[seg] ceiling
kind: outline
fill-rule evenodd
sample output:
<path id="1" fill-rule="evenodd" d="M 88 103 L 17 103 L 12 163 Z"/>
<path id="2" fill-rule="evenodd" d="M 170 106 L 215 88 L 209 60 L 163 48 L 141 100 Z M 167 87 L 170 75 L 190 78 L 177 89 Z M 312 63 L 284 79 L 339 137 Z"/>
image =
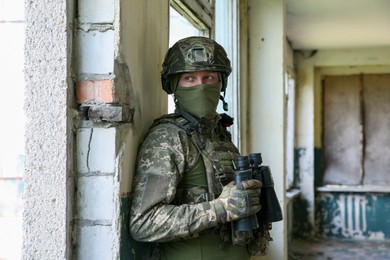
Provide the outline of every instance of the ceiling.
<path id="1" fill-rule="evenodd" d="M 386 46 L 390 47 L 390 0 L 286 0 L 287 6 L 287 18 L 286 22 L 287 30 L 287 36 L 292 45 L 293 49 L 311 50 L 318 49 L 381 47 Z"/>

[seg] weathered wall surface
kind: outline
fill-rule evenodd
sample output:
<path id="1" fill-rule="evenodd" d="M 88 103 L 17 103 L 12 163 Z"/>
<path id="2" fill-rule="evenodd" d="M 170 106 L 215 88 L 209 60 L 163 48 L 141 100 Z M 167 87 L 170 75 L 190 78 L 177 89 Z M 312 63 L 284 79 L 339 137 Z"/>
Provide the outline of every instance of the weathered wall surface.
<path id="1" fill-rule="evenodd" d="M 23 259 L 71 259 L 71 228 L 73 201 L 73 138 L 72 129 L 73 85 L 70 74 L 73 27 L 73 3 L 69 1 L 25 1 L 26 30 L 25 53 L 25 77 L 26 83 L 25 98 L 25 110 L 27 119 L 25 139 L 25 173 L 24 177 L 25 187 L 24 195 L 23 234 Z"/>
<path id="2" fill-rule="evenodd" d="M 127 81 L 132 87 L 130 104 L 134 110 L 133 124 L 121 126 L 120 131 L 120 138 L 117 143 L 117 160 L 120 173 L 120 192 L 121 204 L 120 211 L 122 223 L 121 227 L 122 237 L 120 242 L 121 250 L 121 259 L 130 259 L 136 259 L 140 259 L 140 254 L 145 253 L 148 249 L 136 243 L 128 237 L 129 206 L 133 174 L 135 169 L 136 161 L 136 155 L 139 145 L 152 122 L 156 118 L 167 112 L 168 102 L 168 97 L 162 89 L 160 79 L 162 64 L 165 54 L 168 49 L 169 23 L 169 1 L 139 0 L 120 1 L 120 41 L 117 46 L 116 62 L 128 66 Z"/>
<path id="3" fill-rule="evenodd" d="M 153 119 L 165 113 L 167 109 L 167 96 L 162 92 L 160 80 L 161 65 L 168 46 L 168 35 L 169 1 L 121 1 L 117 0 L 103 1 L 79 0 L 76 53 L 76 81 L 77 101 L 80 106 L 80 118 L 77 131 L 77 182 L 75 240 L 75 256 L 79 259 L 133 259 L 141 252 L 133 249 L 138 246 L 129 236 L 129 209 L 132 177 L 135 168 L 137 148 L 145 132 L 151 124 Z"/>
<path id="4" fill-rule="evenodd" d="M 26 2 L 26 100 L 25 105 L 27 118 L 26 145 L 24 212 L 23 221 L 23 259 L 130 259 L 135 256 L 129 241 L 128 218 L 132 178 L 138 144 L 154 119 L 167 111 L 167 97 L 162 91 L 160 81 L 161 64 L 168 46 L 169 1 L 136 0 L 126 1 L 113 0 L 105 1 L 80 0 L 75 4 L 71 1 L 56 1 Z"/>
<path id="5" fill-rule="evenodd" d="M 318 232 L 320 236 L 334 238 L 363 239 L 381 240 L 386 239 L 390 239 L 390 220 L 388 217 L 390 213 L 390 195 L 383 193 L 350 193 L 346 192 L 336 193 L 324 192 L 319 194 L 318 207 L 318 218 L 319 228 Z"/>
<path id="6" fill-rule="evenodd" d="M 370 74 L 375 73 L 389 73 L 390 55 L 390 49 L 386 47 L 381 48 L 348 49 L 338 50 L 318 50 L 317 52 L 309 51 L 296 51 L 294 55 L 296 60 L 298 77 L 296 109 L 296 138 L 295 151 L 296 171 L 300 180 L 300 188 L 302 192 L 301 199 L 295 205 L 295 209 L 305 221 L 301 220 L 295 228 L 297 234 L 304 236 L 312 236 L 315 232 L 316 193 L 315 188 L 322 185 L 322 166 L 323 162 L 322 139 L 322 89 L 321 80 L 324 75 L 348 75 L 364 73 Z"/>
<path id="7" fill-rule="evenodd" d="M 246 118 L 248 125 L 246 129 L 246 146 L 244 153 L 261 152 L 265 164 L 271 166 L 275 185 L 275 190 L 285 216 L 286 218 L 285 183 L 285 102 L 284 81 L 286 70 L 285 57 L 286 53 L 285 38 L 285 4 L 284 0 L 276 1 L 248 1 L 248 47 L 249 66 L 248 77 L 248 87 L 247 91 L 248 103 L 242 105 L 241 109 L 247 113 Z M 274 222 L 271 234 L 274 240 L 270 244 L 270 251 L 266 259 L 287 259 L 287 248 L 286 221 Z"/>

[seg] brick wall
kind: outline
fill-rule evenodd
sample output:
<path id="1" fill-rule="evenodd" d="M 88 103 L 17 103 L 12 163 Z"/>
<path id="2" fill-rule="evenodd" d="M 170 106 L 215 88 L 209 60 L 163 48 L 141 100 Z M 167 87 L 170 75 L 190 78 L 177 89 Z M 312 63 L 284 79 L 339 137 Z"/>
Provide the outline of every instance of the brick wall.
<path id="1" fill-rule="evenodd" d="M 76 100 L 78 107 L 79 119 L 76 125 L 76 187 L 75 238 L 73 242 L 75 246 L 74 256 L 78 259 L 130 259 L 135 258 L 129 236 L 128 226 L 129 208 L 132 176 L 135 166 L 136 151 L 140 140 L 154 118 L 162 114 L 165 107 L 160 105 L 162 100 L 168 98 L 161 95 L 160 78 L 159 76 L 162 60 L 167 48 L 167 41 L 156 39 L 168 39 L 168 1 L 140 0 L 133 1 L 105 0 L 80 0 L 78 6 L 77 31 L 74 49 L 76 92 Z M 141 55 L 141 59 L 133 59 L 137 55 Z M 154 40 L 147 40 L 150 36 Z M 158 21 L 160 17 L 164 22 Z"/>

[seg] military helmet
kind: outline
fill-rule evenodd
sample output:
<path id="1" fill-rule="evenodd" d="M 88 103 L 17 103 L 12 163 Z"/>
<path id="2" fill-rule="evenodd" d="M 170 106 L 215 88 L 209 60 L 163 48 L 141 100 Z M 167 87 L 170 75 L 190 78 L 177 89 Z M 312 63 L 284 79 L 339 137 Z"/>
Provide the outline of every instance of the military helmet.
<path id="1" fill-rule="evenodd" d="M 232 70 L 229 59 L 228 58 L 226 52 L 223 47 L 213 40 L 205 37 L 193 36 L 182 39 L 175 43 L 168 51 L 162 65 L 161 77 L 162 87 L 168 94 L 172 94 L 175 91 L 171 89 L 170 82 L 173 76 L 182 73 L 201 71 L 207 71 L 220 72 L 222 77 L 221 79 L 222 83 L 222 92 L 226 91 L 227 79 Z"/>

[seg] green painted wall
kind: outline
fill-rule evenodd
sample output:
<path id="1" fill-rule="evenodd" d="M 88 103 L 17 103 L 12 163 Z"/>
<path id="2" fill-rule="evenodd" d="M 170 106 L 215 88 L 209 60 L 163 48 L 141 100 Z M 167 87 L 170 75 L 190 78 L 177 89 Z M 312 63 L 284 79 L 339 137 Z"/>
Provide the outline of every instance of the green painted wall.
<path id="1" fill-rule="evenodd" d="M 317 210 L 318 228 L 319 235 L 324 237 L 339 238 L 368 239 L 378 239 L 376 240 L 390 239 L 390 210 L 390 194 L 356 193 L 330 192 L 320 192 L 318 196 Z"/>
<path id="2" fill-rule="evenodd" d="M 293 234 L 292 234 L 294 238 L 305 238 L 310 239 L 314 228 L 313 224 L 309 221 L 309 206 L 308 201 L 301 198 L 297 198 L 297 199 L 293 201 Z M 290 221 L 291 219 L 290 218 L 286 221 Z"/>
<path id="3" fill-rule="evenodd" d="M 130 236 L 129 226 L 130 204 L 130 198 L 128 197 L 123 197 L 125 198 L 121 198 L 120 213 L 121 218 L 122 222 L 121 231 L 120 252 L 120 259 L 126 259 L 128 260 L 135 259 L 133 255 L 134 250 L 132 249 L 133 245 L 133 243 Z"/>
<path id="4" fill-rule="evenodd" d="M 312 238 L 312 235 L 319 237 L 341 238 L 364 239 L 375 239 L 379 240 L 390 239 L 390 199 L 390 194 L 382 193 L 344 192 L 319 192 L 315 191 L 315 201 L 312 201 L 303 195 L 293 201 L 292 211 L 290 220 L 293 220 L 293 237 L 306 238 Z M 323 151 L 319 148 L 314 148 L 314 176 L 312 185 L 316 188 L 322 186 L 323 164 Z M 306 182 L 301 180 L 302 176 L 299 171 L 305 166 L 299 165 L 306 162 L 301 159 L 306 157 L 306 149 L 295 149 L 295 175 L 297 188 L 306 189 L 308 188 L 301 185 L 310 185 Z M 315 213 L 315 220 L 311 222 L 310 213 L 313 209 Z"/>

